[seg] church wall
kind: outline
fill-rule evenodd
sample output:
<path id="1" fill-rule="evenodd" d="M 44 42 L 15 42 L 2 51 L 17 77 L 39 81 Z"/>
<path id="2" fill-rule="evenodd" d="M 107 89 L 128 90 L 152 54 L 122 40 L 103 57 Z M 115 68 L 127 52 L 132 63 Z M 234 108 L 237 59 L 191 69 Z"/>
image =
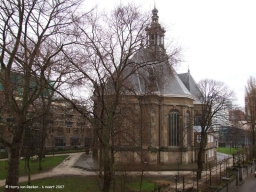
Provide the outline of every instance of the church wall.
<path id="1" fill-rule="evenodd" d="M 192 127 L 193 104 L 193 100 L 186 98 L 163 98 L 162 103 L 162 120 L 161 135 L 160 137 L 161 143 L 160 147 L 169 152 L 161 152 L 160 158 L 160 162 L 165 163 L 177 162 L 177 160 L 178 160 L 183 163 L 189 163 L 193 161 L 193 154 L 191 150 L 192 143 L 188 144 L 188 137 L 190 137 L 189 142 L 193 141 L 193 133 L 192 129 L 188 132 L 184 129 L 185 125 L 185 115 L 187 111 L 190 113 L 191 120 L 190 121 L 190 127 Z M 180 145 L 178 146 L 169 146 L 169 114 L 172 109 L 174 109 L 178 110 L 180 117 L 179 123 L 180 135 Z M 180 153 L 180 151 L 186 149 L 185 152 Z"/>
<path id="2" fill-rule="evenodd" d="M 186 111 L 189 111 L 192 118 L 193 110 L 193 104 L 191 99 L 185 98 L 164 98 L 163 101 L 163 111 L 162 128 L 161 133 L 162 131 L 161 138 L 161 146 L 169 146 L 169 115 L 172 109 L 174 109 L 178 110 L 180 116 L 180 120 L 179 125 L 180 123 L 180 129 L 182 132 L 180 140 L 181 141 L 185 138 L 184 133 L 183 127 L 184 128 L 185 115 Z M 182 141 L 181 144 L 182 145 L 187 142 Z M 190 133 L 190 138 L 192 135 L 192 133 Z"/>
<path id="3" fill-rule="evenodd" d="M 174 98 L 160 97 L 156 95 L 145 97 L 143 101 L 131 96 L 122 101 L 125 103 L 130 103 L 133 119 L 135 124 L 133 127 L 132 133 L 134 140 L 134 146 L 128 146 L 131 148 L 126 151 L 117 152 L 115 156 L 117 163 L 129 163 L 133 162 L 136 163 L 147 162 L 151 164 L 165 163 L 165 164 L 178 162 L 177 160 L 183 163 L 192 163 L 195 159 L 195 155 L 192 148 L 194 139 L 193 131 L 187 133 L 185 129 L 185 115 L 187 111 L 189 112 L 191 117 L 190 125 L 192 128 L 194 110 L 193 100 L 188 98 Z M 172 109 L 175 109 L 179 111 L 180 118 L 179 122 L 180 126 L 180 146 L 169 146 L 169 114 Z M 141 151 L 135 151 L 133 148 L 139 147 Z M 190 136 L 190 144 L 187 142 Z M 159 126 L 160 128 L 160 138 L 159 135 Z"/>
<path id="4" fill-rule="evenodd" d="M 150 164 L 157 164 L 158 162 L 158 153 L 156 152 L 149 152 L 149 160 Z"/>

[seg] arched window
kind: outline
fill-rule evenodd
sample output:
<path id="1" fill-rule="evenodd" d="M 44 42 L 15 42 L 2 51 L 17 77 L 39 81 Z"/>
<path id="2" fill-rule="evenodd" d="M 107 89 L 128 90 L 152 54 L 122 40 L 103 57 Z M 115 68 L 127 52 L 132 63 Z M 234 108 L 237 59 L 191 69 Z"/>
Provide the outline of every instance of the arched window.
<path id="1" fill-rule="evenodd" d="M 179 114 L 177 110 L 173 109 L 170 113 L 169 120 L 169 146 L 179 146 Z"/>
<path id="2" fill-rule="evenodd" d="M 186 129 L 187 141 L 187 145 L 191 145 L 191 131 L 190 127 L 191 129 L 190 124 L 190 114 L 188 110 L 186 113 L 185 125 Z"/>

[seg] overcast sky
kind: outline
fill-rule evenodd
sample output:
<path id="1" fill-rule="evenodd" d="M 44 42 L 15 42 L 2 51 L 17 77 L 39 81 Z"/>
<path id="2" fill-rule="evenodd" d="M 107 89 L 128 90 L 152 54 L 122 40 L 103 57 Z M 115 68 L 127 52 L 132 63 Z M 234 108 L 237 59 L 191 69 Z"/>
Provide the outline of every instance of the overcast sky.
<path id="1" fill-rule="evenodd" d="M 188 71 L 188 66 L 193 77 L 197 82 L 202 79 L 209 78 L 225 82 L 229 87 L 235 91 L 237 98 L 236 104 L 244 108 L 244 91 L 247 80 L 251 76 L 256 77 L 256 0 L 155 0 L 155 5 L 158 10 L 159 20 L 160 24 L 166 28 L 166 40 L 174 40 L 176 44 L 182 47 L 183 62 L 176 69 L 178 73 L 184 73 Z M 151 11 L 154 7 L 154 0 L 96 0 L 92 1 L 86 0 L 85 4 L 87 8 L 97 4 L 99 9 L 107 11 L 111 10 L 116 5 L 122 3 L 131 2 L 141 6 L 144 11 Z"/>

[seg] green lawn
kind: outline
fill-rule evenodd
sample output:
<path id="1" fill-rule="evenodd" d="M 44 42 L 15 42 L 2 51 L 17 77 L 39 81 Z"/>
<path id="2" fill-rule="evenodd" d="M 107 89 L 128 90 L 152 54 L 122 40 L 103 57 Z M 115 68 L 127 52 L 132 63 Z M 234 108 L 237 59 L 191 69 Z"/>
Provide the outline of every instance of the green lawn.
<path id="1" fill-rule="evenodd" d="M 46 171 L 54 167 L 55 167 L 61 163 L 67 156 L 68 155 L 64 155 L 62 156 L 54 156 L 46 157 L 43 161 L 42 165 L 43 169 L 42 171 L 38 171 L 38 162 L 30 162 L 31 174 L 39 173 L 45 171 Z M 7 161 L 0 161 L 0 180 L 6 178 L 6 173 Z M 20 176 L 27 175 L 27 174 L 24 167 L 25 164 L 25 160 L 20 160 L 20 164 L 19 168 Z"/>
<path id="2" fill-rule="evenodd" d="M 29 192 L 33 191 L 40 192 L 57 191 L 64 192 L 88 192 L 86 191 L 93 192 L 100 192 L 100 186 L 102 185 L 102 181 L 100 180 L 98 176 L 60 176 L 62 177 L 58 177 L 46 178 L 38 180 L 32 181 L 30 186 L 27 185 L 27 183 L 20 183 L 19 188 L 20 186 L 20 192 Z M 121 183 L 119 179 L 116 182 L 115 192 L 122 191 L 139 191 L 140 187 L 140 179 L 136 178 L 126 178 L 125 185 L 125 190 L 121 190 Z M 153 179 L 145 179 L 143 180 L 142 191 L 145 192 L 149 192 L 153 191 L 154 187 L 154 184 Z M 32 189 L 28 187 L 36 187 L 36 189 Z M 0 190 L 4 188 L 0 187 Z M 113 191 L 113 187 L 112 190 L 110 191 Z"/>
<path id="3" fill-rule="evenodd" d="M 141 188 L 142 191 L 153 191 L 154 187 L 155 184 L 152 181 L 148 180 L 143 180 L 143 182 Z M 140 191 L 137 189 L 140 189 L 140 179 L 136 179 L 138 180 L 128 183 L 127 186 L 128 188 L 136 191 Z"/>
<path id="4" fill-rule="evenodd" d="M 67 176 L 69 177 L 62 176 L 64 177 L 59 177 L 47 178 L 34 181 L 32 181 L 32 185 L 38 187 L 40 187 L 35 191 L 38 192 L 59 191 L 62 192 L 83 192 L 87 191 L 96 192 L 100 192 L 99 186 L 97 180 L 98 177 L 92 177 L 72 176 Z M 28 189 L 20 189 L 21 192 L 27 192 L 34 191 L 36 190 L 26 188 Z M 20 186 L 24 186 L 27 187 L 26 183 L 21 183 Z"/>
<path id="5" fill-rule="evenodd" d="M 243 149 L 239 148 L 238 149 L 232 148 L 228 148 L 222 147 L 218 147 L 217 150 L 217 152 L 223 153 L 231 155 L 236 152 Z"/>

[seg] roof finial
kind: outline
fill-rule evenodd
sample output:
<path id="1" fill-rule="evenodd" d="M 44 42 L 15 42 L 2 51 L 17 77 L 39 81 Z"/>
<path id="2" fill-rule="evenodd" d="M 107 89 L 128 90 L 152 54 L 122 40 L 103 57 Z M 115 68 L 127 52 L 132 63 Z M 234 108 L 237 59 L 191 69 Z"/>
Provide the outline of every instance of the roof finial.
<path id="1" fill-rule="evenodd" d="M 189 64 L 188 66 L 188 73 L 190 73 Z"/>
<path id="2" fill-rule="evenodd" d="M 154 1 L 154 8 L 156 8 L 155 0 Z"/>

